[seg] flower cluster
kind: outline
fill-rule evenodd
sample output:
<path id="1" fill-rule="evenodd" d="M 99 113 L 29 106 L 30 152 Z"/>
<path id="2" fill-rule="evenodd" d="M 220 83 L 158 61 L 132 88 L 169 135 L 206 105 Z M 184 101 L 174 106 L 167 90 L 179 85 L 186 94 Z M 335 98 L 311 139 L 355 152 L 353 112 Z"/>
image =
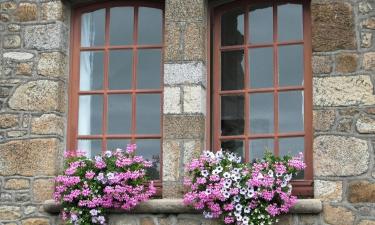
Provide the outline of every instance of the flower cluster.
<path id="1" fill-rule="evenodd" d="M 128 211 L 141 202 L 147 200 L 157 192 L 152 182 L 147 184 L 148 178 L 146 175 L 146 168 L 152 167 L 152 163 L 146 161 L 140 156 L 134 156 L 136 145 L 128 145 L 126 150 L 118 149 L 114 152 L 108 151 L 101 156 L 97 156 L 93 159 L 85 157 L 83 153 L 79 152 L 69 152 L 65 154 L 67 158 L 66 162 L 64 175 L 60 175 L 55 179 L 56 185 L 54 196 L 55 201 L 61 202 L 63 207 L 62 214 L 62 218 L 69 224 L 77 225 L 96 224 L 106 224 L 106 210 L 110 208 L 121 208 Z"/>
<path id="2" fill-rule="evenodd" d="M 241 163 L 241 158 L 230 152 L 224 152 L 220 150 L 216 154 L 206 150 L 199 158 L 192 161 L 187 167 L 189 177 L 185 178 L 184 183 L 191 190 L 184 197 L 184 204 L 193 206 L 196 210 L 203 210 L 203 215 L 207 218 L 221 218 L 225 224 L 258 225 L 272 224 L 277 221 L 276 216 L 288 212 L 291 207 L 296 203 L 297 198 L 291 194 L 292 188 L 290 182 L 292 178 L 298 171 L 303 170 L 306 166 L 302 159 L 302 153 L 294 157 L 286 156 L 282 158 L 276 157 L 267 152 L 263 159 L 252 164 L 247 164 Z"/>

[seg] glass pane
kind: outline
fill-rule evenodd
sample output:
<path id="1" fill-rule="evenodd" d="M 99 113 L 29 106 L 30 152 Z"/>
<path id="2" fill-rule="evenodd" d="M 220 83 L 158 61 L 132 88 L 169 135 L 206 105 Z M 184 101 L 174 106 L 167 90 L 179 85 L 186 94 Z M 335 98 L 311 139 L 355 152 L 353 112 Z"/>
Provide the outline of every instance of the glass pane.
<path id="1" fill-rule="evenodd" d="M 256 139 L 254 140 L 250 140 L 250 162 L 254 162 L 257 159 L 262 159 L 264 155 L 265 152 L 269 152 L 273 153 L 274 151 L 274 139 Z"/>
<path id="2" fill-rule="evenodd" d="M 222 15 L 221 20 L 221 42 L 222 46 L 235 45 L 240 45 L 244 43 L 244 12 L 239 10 L 234 11 L 228 12 Z"/>
<path id="3" fill-rule="evenodd" d="M 78 140 L 78 143 L 77 150 L 85 151 L 87 156 L 93 158 L 98 155 L 101 155 L 102 153 L 102 140 Z"/>
<path id="4" fill-rule="evenodd" d="M 117 149 L 118 148 L 125 150 L 127 146 L 130 142 L 130 140 L 126 139 L 107 139 L 107 149 L 112 151 Z"/>
<path id="5" fill-rule="evenodd" d="M 244 151 L 244 145 L 242 140 L 229 140 L 227 141 L 223 141 L 221 142 L 221 146 L 222 150 L 227 151 L 233 152 L 237 154 L 242 157 L 243 160 L 245 158 Z"/>
<path id="6" fill-rule="evenodd" d="M 302 5 L 298 4 L 284 4 L 278 6 L 278 37 L 279 41 L 299 40 L 303 39 L 303 19 L 302 15 L 303 11 L 302 9 Z"/>
<path id="7" fill-rule="evenodd" d="M 103 105 L 103 95 L 80 95 L 79 98 L 79 114 L 78 135 L 89 135 L 102 134 L 102 127 Z"/>
<path id="8" fill-rule="evenodd" d="M 304 64 L 303 45 L 291 45 L 289 46 L 283 46 L 279 47 L 279 86 L 289 86 L 296 85 L 300 86 L 303 85 L 303 77 L 304 73 L 303 70 Z"/>
<path id="9" fill-rule="evenodd" d="M 145 50 L 139 50 L 138 53 L 137 77 L 137 84 L 138 88 L 143 89 L 159 89 L 161 85 L 161 80 L 160 76 L 161 70 L 161 50 L 159 49 L 149 49 Z"/>
<path id="10" fill-rule="evenodd" d="M 222 136 L 233 135 L 240 135 L 244 133 L 244 96 L 225 96 L 221 97 L 221 134 Z"/>
<path id="11" fill-rule="evenodd" d="M 244 88 L 244 53 L 241 49 L 240 51 L 236 51 L 224 52 L 221 53 L 221 89 L 224 90 L 239 90 Z"/>
<path id="12" fill-rule="evenodd" d="M 160 153 L 161 152 L 160 147 L 160 140 L 158 139 L 140 139 L 136 140 L 137 147 L 136 154 L 144 157 L 144 159 L 151 161 L 153 166 L 147 170 L 148 175 L 151 179 L 156 180 L 160 179 L 160 162 L 161 158 Z"/>
<path id="13" fill-rule="evenodd" d="M 137 132 L 139 134 L 160 134 L 160 121 L 161 113 L 160 94 L 141 94 L 137 96 L 136 120 Z"/>
<path id="14" fill-rule="evenodd" d="M 161 44 L 162 42 L 162 11 L 161 9 L 151 8 L 141 7 L 139 8 L 138 37 L 138 44 Z"/>
<path id="15" fill-rule="evenodd" d="M 130 50 L 123 50 L 121 51 L 112 51 L 110 52 L 109 61 L 109 89 L 130 89 L 131 87 L 132 75 L 132 66 L 133 61 L 132 56 L 132 51 Z"/>
<path id="16" fill-rule="evenodd" d="M 304 153 L 304 138 L 302 137 L 296 137 L 292 138 L 283 138 L 279 139 L 279 142 L 280 156 L 289 155 L 294 156 L 298 154 L 300 152 Z M 303 179 L 304 177 L 304 171 L 301 171 L 297 176 L 293 176 L 294 179 Z"/>
<path id="17" fill-rule="evenodd" d="M 103 46 L 105 42 L 105 9 L 101 9 L 91 12 L 82 14 L 81 21 L 81 46 L 83 47 L 96 46 Z"/>
<path id="18" fill-rule="evenodd" d="M 132 116 L 131 115 L 132 110 L 131 101 L 131 95 L 125 94 L 117 94 L 115 95 L 109 95 L 108 98 L 108 133 L 111 134 L 130 134 Z"/>
<path id="19" fill-rule="evenodd" d="M 263 93 L 261 94 L 250 94 L 250 104 L 249 108 L 250 112 L 250 133 L 274 133 L 274 97 L 273 93 Z"/>
<path id="20" fill-rule="evenodd" d="M 81 52 L 80 57 L 80 90 L 82 91 L 97 90 L 103 89 L 104 65 L 103 67 L 104 59 L 104 53 L 102 52 Z"/>
<path id="21" fill-rule="evenodd" d="M 299 91 L 291 91 L 287 92 L 280 92 L 279 95 L 279 132 L 283 132 L 302 131 L 304 130 L 304 111 L 303 92 Z"/>
<path id="22" fill-rule="evenodd" d="M 115 7 L 110 9 L 110 41 L 111 45 L 128 45 L 133 44 L 133 40 L 134 12 L 134 8 L 132 7 Z"/>
<path id="23" fill-rule="evenodd" d="M 273 71 L 274 67 L 273 60 L 273 49 L 271 48 L 256 48 L 254 49 L 250 49 L 249 52 L 250 75 L 250 87 L 253 88 L 260 88 L 273 87 Z"/>
<path id="24" fill-rule="evenodd" d="M 250 43 L 254 44 L 259 43 L 266 43 L 273 42 L 273 10 L 272 6 L 256 6 L 258 7 L 253 7 L 250 9 L 249 18 L 249 33 Z"/>

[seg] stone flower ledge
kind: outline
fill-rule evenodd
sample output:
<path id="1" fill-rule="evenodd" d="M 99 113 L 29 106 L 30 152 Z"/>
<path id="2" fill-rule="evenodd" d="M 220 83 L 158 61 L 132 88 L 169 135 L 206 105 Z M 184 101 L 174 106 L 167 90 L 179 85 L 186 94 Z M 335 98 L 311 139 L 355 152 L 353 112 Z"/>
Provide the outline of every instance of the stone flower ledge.
<path id="1" fill-rule="evenodd" d="M 199 212 L 190 207 L 184 205 L 182 199 L 154 199 L 142 203 L 134 209 L 129 212 L 122 210 L 112 210 L 112 213 L 120 213 L 143 214 L 195 214 Z M 322 210 L 322 202 L 318 199 L 299 199 L 296 205 L 289 211 L 293 214 L 319 214 Z M 44 211 L 53 214 L 58 214 L 62 206 L 58 203 L 55 203 L 54 200 L 46 200 L 43 205 Z"/>

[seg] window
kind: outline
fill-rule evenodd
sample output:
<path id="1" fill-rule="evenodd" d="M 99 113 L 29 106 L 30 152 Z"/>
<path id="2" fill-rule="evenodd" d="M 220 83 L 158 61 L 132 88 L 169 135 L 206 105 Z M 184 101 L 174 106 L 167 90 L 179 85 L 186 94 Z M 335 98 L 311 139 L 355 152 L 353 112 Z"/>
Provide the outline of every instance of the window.
<path id="1" fill-rule="evenodd" d="M 162 98 L 163 93 L 162 80 L 163 18 L 162 6 L 155 4 L 139 3 L 130 4 L 128 0 L 123 2 L 108 2 L 75 9 L 73 17 L 71 75 L 70 84 L 69 133 L 68 148 L 88 151 L 89 156 L 93 156 L 108 149 L 123 148 L 129 143 L 136 143 L 139 149 L 136 153 L 152 161 L 154 165 L 149 171 L 153 179 L 160 180 L 161 167 L 162 123 Z"/>
<path id="2" fill-rule="evenodd" d="M 213 79 L 213 141 L 215 149 L 228 149 L 242 155 L 247 162 L 251 162 L 257 158 L 261 158 L 266 150 L 272 151 L 277 155 L 294 154 L 303 151 L 308 167 L 305 173 L 295 178 L 295 194 L 312 195 L 312 84 L 310 60 L 311 56 L 309 10 L 307 2 L 302 4 L 289 1 L 274 1 L 242 1 L 220 6 L 214 10 Z"/>

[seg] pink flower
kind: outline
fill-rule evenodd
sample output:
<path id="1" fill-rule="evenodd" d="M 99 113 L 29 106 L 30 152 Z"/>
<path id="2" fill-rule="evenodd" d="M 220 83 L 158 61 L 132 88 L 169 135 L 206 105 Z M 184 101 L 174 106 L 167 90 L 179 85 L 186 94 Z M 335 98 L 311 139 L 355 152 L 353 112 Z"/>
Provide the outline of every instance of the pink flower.
<path id="1" fill-rule="evenodd" d="M 87 171 L 85 174 L 85 178 L 86 178 L 90 180 L 94 178 L 95 174 L 94 172 L 90 170 L 91 171 Z"/>

